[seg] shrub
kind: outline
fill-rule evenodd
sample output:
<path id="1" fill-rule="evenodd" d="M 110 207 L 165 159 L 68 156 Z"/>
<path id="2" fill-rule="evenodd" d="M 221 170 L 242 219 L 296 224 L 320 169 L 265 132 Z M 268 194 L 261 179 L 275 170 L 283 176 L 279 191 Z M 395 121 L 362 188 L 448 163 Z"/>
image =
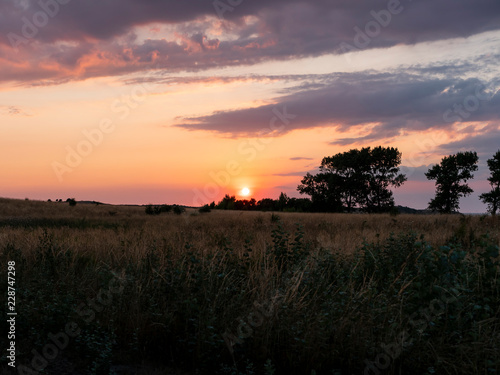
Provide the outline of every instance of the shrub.
<path id="1" fill-rule="evenodd" d="M 211 212 L 211 209 L 209 205 L 205 205 L 199 209 L 199 212 L 202 213 L 206 213 Z"/>
<path id="2" fill-rule="evenodd" d="M 148 205 L 147 205 L 145 209 L 145 213 L 149 215 L 159 215 L 161 212 L 161 208 L 160 206 Z"/>
<path id="3" fill-rule="evenodd" d="M 163 204 L 165 205 L 161 205 L 160 210 L 162 212 L 168 213 L 169 212 L 172 210 L 172 206 L 170 205 L 169 205 Z"/>
<path id="4" fill-rule="evenodd" d="M 280 216 L 273 213 L 271 216 L 271 221 L 272 223 L 276 223 L 280 221 L 281 217 L 280 219 Z"/>
<path id="5" fill-rule="evenodd" d="M 180 215 L 185 212 L 185 208 L 181 206 L 175 205 L 173 207 L 173 212 L 178 215 Z"/>

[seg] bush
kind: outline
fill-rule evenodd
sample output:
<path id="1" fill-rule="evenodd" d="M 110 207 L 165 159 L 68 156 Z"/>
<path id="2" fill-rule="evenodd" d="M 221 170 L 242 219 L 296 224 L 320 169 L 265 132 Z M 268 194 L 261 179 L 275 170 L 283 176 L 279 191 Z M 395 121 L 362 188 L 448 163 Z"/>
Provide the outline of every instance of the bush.
<path id="1" fill-rule="evenodd" d="M 180 215 L 185 212 L 185 208 L 181 206 L 175 205 L 173 207 L 173 212 L 178 215 Z"/>
<path id="2" fill-rule="evenodd" d="M 149 204 L 151 205 L 147 205 L 145 210 L 146 214 L 151 215 L 159 215 L 164 212 L 167 213 L 171 211 L 172 210 L 172 206 L 164 204 L 165 205 L 153 205 Z"/>
<path id="3" fill-rule="evenodd" d="M 171 211 L 172 210 L 172 206 L 165 204 L 160 206 L 160 211 L 163 212 L 167 213 Z"/>
<path id="4" fill-rule="evenodd" d="M 145 209 L 145 213 L 149 215 L 158 215 L 162 212 L 160 206 L 148 205 L 147 205 Z"/>
<path id="5" fill-rule="evenodd" d="M 65 201 L 69 203 L 69 205 L 73 207 L 74 205 L 75 207 L 77 203 L 75 199 L 76 198 L 69 198 Z"/>
<path id="6" fill-rule="evenodd" d="M 209 205 L 205 205 L 199 209 L 199 212 L 202 213 L 206 213 L 211 212 L 211 209 Z"/>

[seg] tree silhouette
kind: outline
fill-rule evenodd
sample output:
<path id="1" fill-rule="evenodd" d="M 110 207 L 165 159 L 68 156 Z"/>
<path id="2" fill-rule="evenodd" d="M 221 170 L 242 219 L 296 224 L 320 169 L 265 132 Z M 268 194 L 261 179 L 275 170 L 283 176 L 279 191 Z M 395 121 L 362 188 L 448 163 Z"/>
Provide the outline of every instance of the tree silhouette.
<path id="1" fill-rule="evenodd" d="M 283 192 L 282 191 L 278 199 L 278 210 L 282 211 L 286 208 L 287 208 L 290 198 Z"/>
<path id="2" fill-rule="evenodd" d="M 226 194 L 216 207 L 218 209 L 231 210 L 235 209 L 236 196 L 231 196 L 228 194 Z"/>
<path id="3" fill-rule="evenodd" d="M 401 162 L 401 154 L 397 148 L 386 148 L 379 146 L 373 149 L 369 148 L 355 149 L 329 157 L 323 158 L 320 168 L 320 172 L 316 175 L 306 174 L 297 189 L 302 194 L 310 195 L 314 205 L 322 205 L 326 211 L 345 211 L 350 212 L 356 207 L 369 212 L 382 212 L 389 211 L 394 205 L 393 195 L 389 188 L 401 186 L 406 180 L 405 176 L 399 173 L 399 166 Z"/>
<path id="4" fill-rule="evenodd" d="M 492 215 L 496 215 L 497 210 L 500 208 L 500 149 L 493 157 L 493 158 L 488 160 L 487 162 L 491 175 L 488 179 L 492 188 L 490 192 L 486 193 L 480 195 L 480 199 L 486 204 L 488 205 L 488 210 Z"/>
<path id="5" fill-rule="evenodd" d="M 428 180 L 436 180 L 436 197 L 429 202 L 429 209 L 437 211 L 441 213 L 450 213 L 458 211 L 459 207 L 459 201 L 460 197 L 464 197 L 469 195 L 474 191 L 465 183 L 474 177 L 472 173 L 477 170 L 478 157 L 476 152 L 469 151 L 467 152 L 461 152 L 443 158 L 440 164 L 435 165 L 425 173 Z"/>
<path id="6" fill-rule="evenodd" d="M 401 164 L 402 153 L 396 148 L 388 147 L 386 148 L 379 146 L 370 151 L 370 148 L 361 150 L 361 180 L 357 183 L 362 183 L 364 187 L 361 191 L 361 196 L 358 195 L 357 203 L 368 212 L 388 212 L 394 205 L 394 200 L 392 191 L 388 188 L 402 186 L 407 179 L 405 175 L 400 173 L 399 165 Z"/>
<path id="7" fill-rule="evenodd" d="M 69 203 L 69 205 L 73 207 L 77 205 L 77 203 L 75 199 L 76 198 L 69 198 L 65 201 Z"/>
<path id="8" fill-rule="evenodd" d="M 343 210 L 343 206 L 340 197 L 340 193 L 338 188 L 340 185 L 340 180 L 339 176 L 325 172 L 320 172 L 319 174 L 313 175 L 309 173 L 301 180 L 301 184 L 296 188 L 301 194 L 305 194 L 311 196 L 312 207 L 313 211 L 339 212 Z"/>

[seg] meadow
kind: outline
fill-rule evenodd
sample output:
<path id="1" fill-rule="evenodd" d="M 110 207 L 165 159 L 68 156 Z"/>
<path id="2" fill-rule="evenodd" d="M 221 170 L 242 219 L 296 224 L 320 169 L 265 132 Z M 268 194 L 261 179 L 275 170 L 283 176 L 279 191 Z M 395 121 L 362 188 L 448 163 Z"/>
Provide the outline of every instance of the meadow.
<path id="1" fill-rule="evenodd" d="M 16 362 L 26 374 L 173 374 L 182 371 L 188 374 L 325 374 L 336 375 L 369 374 L 488 374 L 500 372 L 500 293 L 499 266 L 500 222 L 499 217 L 452 215 L 327 214 L 212 210 L 204 214 L 189 208 L 181 216 L 170 212 L 155 216 L 146 215 L 144 207 L 77 204 L 0 199 L 1 304 L 7 309 L 7 263 L 16 262 Z M 9 373 L 7 355 L 2 351 L 0 365 Z M 1 342 L 5 342 L 9 327 L 3 318 Z"/>

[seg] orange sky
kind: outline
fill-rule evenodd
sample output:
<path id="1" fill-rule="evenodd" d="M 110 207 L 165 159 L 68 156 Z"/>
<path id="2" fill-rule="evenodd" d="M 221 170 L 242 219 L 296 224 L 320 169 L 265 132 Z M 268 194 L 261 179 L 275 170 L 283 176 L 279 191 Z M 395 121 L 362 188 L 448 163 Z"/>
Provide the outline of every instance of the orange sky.
<path id="1" fill-rule="evenodd" d="M 96 200 L 111 203 L 172 203 L 199 205 L 219 200 L 226 194 L 237 195 L 247 186 L 254 198 L 277 197 L 281 191 L 297 197 L 296 187 L 305 173 L 314 171 L 325 157 L 354 148 L 379 145 L 399 147 L 410 180 L 396 195 L 396 203 L 423 209 L 433 194 L 433 183 L 423 179 L 423 170 L 457 147 L 474 149 L 482 137 L 498 137 L 498 121 L 489 99 L 478 99 L 479 108 L 469 111 L 470 116 L 445 124 L 441 116 L 456 103 L 460 104 L 474 93 L 468 91 L 434 108 L 433 98 L 423 103 L 417 85 L 430 81 L 447 89 L 435 89 L 429 97 L 444 98 L 461 88 L 459 82 L 475 79 L 487 83 L 498 75 L 498 65 L 465 66 L 482 56 L 499 54 L 500 34 L 496 31 L 476 33 L 465 38 L 450 38 L 368 49 L 346 55 L 325 51 L 304 57 L 299 54 L 284 59 L 258 58 L 253 62 L 216 64 L 197 71 L 176 67 L 160 66 L 161 50 L 149 54 L 150 62 L 145 64 L 137 55 L 136 47 L 154 40 L 174 40 L 189 59 L 202 58 L 236 39 L 239 31 L 235 23 L 231 32 L 218 21 L 208 17 L 179 22 L 153 22 L 129 27 L 134 39 L 127 34 L 104 37 L 75 37 L 74 41 L 57 41 L 40 32 L 42 40 L 14 53 L 7 44 L 0 44 L 0 60 L 12 76 L 0 80 L 0 150 L 1 197 L 48 199 L 75 197 L 79 200 Z M 367 105 L 357 119 L 358 111 L 338 102 L 339 95 L 332 96 L 333 111 L 327 102 L 313 111 L 308 109 L 308 95 L 316 94 L 313 89 L 324 87 L 333 92 L 345 90 L 344 99 L 351 97 Z M 463 206 L 466 212 L 484 211 L 476 196 L 489 188 L 483 180 L 487 173 L 482 159 L 481 180 L 474 182 L 477 192 Z M 397 103 L 405 94 L 395 95 L 391 102 L 374 104 L 385 86 L 413 94 L 407 102 Z M 244 57 L 250 59 L 253 48 L 265 51 L 278 47 L 279 38 L 248 44 Z M 200 42 L 183 32 L 188 26 L 193 29 L 205 27 L 206 37 Z M 465 65 L 460 75 L 437 69 L 453 63 Z M 76 62 L 62 62 L 76 46 L 84 51 Z M 242 23 L 259 34 L 258 21 L 249 15 Z M 114 43 L 131 43 L 130 49 L 124 48 L 117 54 Z M 481 156 L 495 153 L 493 148 L 478 151 Z M 44 50 L 48 59 L 32 57 Z M 234 54 L 243 53 L 233 46 Z M 287 113 L 288 117 L 280 118 L 279 113 Z M 363 86 L 368 76 L 371 83 Z"/>

